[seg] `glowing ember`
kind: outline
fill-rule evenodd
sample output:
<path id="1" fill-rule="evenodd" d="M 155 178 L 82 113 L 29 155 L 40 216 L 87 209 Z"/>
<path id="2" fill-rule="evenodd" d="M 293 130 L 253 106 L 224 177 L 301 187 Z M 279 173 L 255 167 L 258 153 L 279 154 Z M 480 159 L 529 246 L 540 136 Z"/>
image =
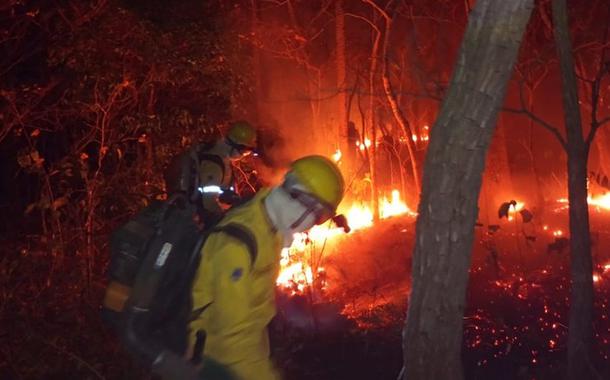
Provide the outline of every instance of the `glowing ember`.
<path id="1" fill-rule="evenodd" d="M 332 158 L 334 162 L 338 162 L 341 159 L 342 155 L 341 150 L 339 149 L 337 149 L 333 155 Z"/>
<path id="2" fill-rule="evenodd" d="M 558 237 L 559 237 L 563 235 L 563 231 L 561 230 L 557 230 L 553 231 L 553 236 Z"/>
<path id="3" fill-rule="evenodd" d="M 594 274 L 593 277 L 593 282 L 597 283 L 598 282 L 601 280 L 600 276 L 596 274 Z"/>
<path id="4" fill-rule="evenodd" d="M 366 138 L 365 137 L 364 142 L 357 141 L 356 144 L 356 146 L 362 151 L 363 151 L 371 146 L 371 142 L 370 139 Z"/>

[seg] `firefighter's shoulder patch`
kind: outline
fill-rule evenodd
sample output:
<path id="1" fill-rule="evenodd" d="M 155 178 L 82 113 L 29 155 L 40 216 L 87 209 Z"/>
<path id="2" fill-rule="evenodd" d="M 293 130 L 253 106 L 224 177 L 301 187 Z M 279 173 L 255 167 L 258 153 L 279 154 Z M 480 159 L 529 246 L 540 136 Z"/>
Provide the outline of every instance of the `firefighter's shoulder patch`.
<path id="1" fill-rule="evenodd" d="M 243 268 L 235 268 L 231 274 L 231 280 L 235 282 L 239 280 L 243 275 Z"/>

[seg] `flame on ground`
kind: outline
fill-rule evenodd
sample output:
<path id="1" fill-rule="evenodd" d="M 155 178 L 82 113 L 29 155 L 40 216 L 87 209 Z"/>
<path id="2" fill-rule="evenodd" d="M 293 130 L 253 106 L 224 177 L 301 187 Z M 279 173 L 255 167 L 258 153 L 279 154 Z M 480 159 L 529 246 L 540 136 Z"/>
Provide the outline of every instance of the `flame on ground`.
<path id="1" fill-rule="evenodd" d="M 326 224 L 315 226 L 306 233 L 299 233 L 294 235 L 294 240 L 291 246 L 283 250 L 280 263 L 281 268 L 276 283 L 283 288 L 296 294 L 302 292 L 324 273 L 324 268 L 319 266 L 323 248 L 328 244 L 333 244 L 346 234 L 342 228 L 331 226 L 330 222 Z M 346 210 L 340 210 L 346 217 L 352 231 L 365 229 L 373 226 L 373 209 L 366 204 L 362 203 L 355 203 Z M 379 212 L 381 220 L 395 216 L 404 215 L 416 216 L 416 214 L 402 201 L 398 190 L 392 190 L 390 198 L 384 197 L 380 198 L 380 208 Z M 325 284 L 321 282 L 320 287 L 324 288 Z M 311 269 L 317 267 L 317 270 Z"/>
<path id="2" fill-rule="evenodd" d="M 607 192 L 606 194 L 594 196 L 590 195 L 587 197 L 587 201 L 590 207 L 595 207 L 596 211 L 610 210 L 610 192 Z M 561 198 L 557 201 L 565 206 L 563 206 L 559 209 L 561 210 L 569 207 L 569 200 L 566 198 Z"/>

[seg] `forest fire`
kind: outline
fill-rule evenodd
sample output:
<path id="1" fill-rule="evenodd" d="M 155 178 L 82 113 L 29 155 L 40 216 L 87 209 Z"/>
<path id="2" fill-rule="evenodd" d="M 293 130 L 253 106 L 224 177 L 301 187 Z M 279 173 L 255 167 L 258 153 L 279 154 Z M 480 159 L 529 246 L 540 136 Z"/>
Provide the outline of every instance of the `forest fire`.
<path id="1" fill-rule="evenodd" d="M 610 211 L 610 192 L 600 195 L 595 196 L 589 195 L 587 199 L 589 206 L 593 206 L 596 211 L 599 212 L 603 210 Z M 567 198 L 561 198 L 557 201 L 562 205 L 558 210 L 566 209 L 569 207 L 568 203 L 569 203 Z"/>
<path id="2" fill-rule="evenodd" d="M 312 228 L 309 232 L 296 234 L 291 247 L 283 250 L 280 264 L 281 270 L 276 282 L 279 287 L 295 294 L 303 292 L 315 283 L 317 290 L 324 290 L 326 285 L 324 277 L 324 269 L 321 265 L 323 250 L 345 236 L 343 228 L 321 225 Z M 412 216 L 416 215 L 401 198 L 399 190 L 392 190 L 390 198 L 384 197 L 380 198 L 380 206 L 379 215 L 382 220 L 395 216 L 405 215 Z M 344 213 L 352 231 L 365 229 L 373 226 L 373 209 L 364 203 L 358 203 L 350 206 Z"/>
<path id="3" fill-rule="evenodd" d="M 308 233 L 295 234 L 291 247 L 282 251 L 281 270 L 276 282 L 280 288 L 292 294 L 301 294 L 314 284 L 318 291 L 322 291 L 326 288 L 325 271 L 321 264 L 324 249 L 343 239 L 345 233 L 342 228 L 325 225 L 313 227 Z M 385 219 L 395 216 L 417 216 L 402 199 L 399 190 L 393 190 L 390 197 L 381 197 L 380 202 L 379 219 Z M 356 203 L 343 211 L 352 230 L 363 230 L 373 226 L 373 209 L 365 203 Z M 600 196 L 588 196 L 588 203 L 598 211 L 610 210 L 610 192 Z M 525 210 L 525 202 L 517 201 L 507 210 L 507 219 L 511 222 L 516 221 L 517 214 Z M 555 238 L 565 237 L 565 231 L 559 228 L 551 229 L 547 224 L 541 228 Z M 567 198 L 561 198 L 556 201 L 562 205 L 557 212 L 567 209 Z M 602 274 L 606 274 L 610 269 L 610 263 L 602 267 Z M 596 283 L 602 279 L 602 275 L 595 274 L 594 279 Z M 340 150 L 332 157 L 336 160 L 340 159 Z"/>
<path id="4" fill-rule="evenodd" d="M 158 369 L 186 373 L 200 370 L 182 359 L 185 351 L 210 355 L 234 374 L 260 372 L 245 368 L 259 360 L 268 338 L 272 362 L 284 379 L 586 379 L 610 376 L 610 1 L 525 0 L 429 1 L 360 0 L 296 1 L 63 1 L 7 0 L 0 9 L 0 184 L 0 240 L 0 325 L 11 327 L 0 330 L 0 379 L 112 379 L 183 378 L 178 374 L 150 374 Z M 286 250 L 266 245 L 303 215 L 301 204 L 315 211 L 318 201 L 335 209 L 341 192 L 343 201 L 334 220 L 294 236 Z M 287 168 L 294 168 L 295 191 L 289 198 L 275 188 Z M 345 189 L 335 172 L 327 182 L 319 171 L 337 166 L 344 176 Z M 191 347 L 169 347 L 191 340 L 174 333 L 198 330 Z M 289 164 L 309 156 L 301 171 Z M 237 360 L 226 347 L 239 349 Z"/>

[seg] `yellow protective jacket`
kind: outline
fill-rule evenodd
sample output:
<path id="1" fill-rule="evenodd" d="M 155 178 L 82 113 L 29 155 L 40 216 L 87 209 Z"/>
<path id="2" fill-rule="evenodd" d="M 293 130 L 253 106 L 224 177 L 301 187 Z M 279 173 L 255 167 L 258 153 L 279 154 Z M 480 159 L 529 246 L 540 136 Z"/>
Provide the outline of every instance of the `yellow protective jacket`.
<path id="1" fill-rule="evenodd" d="M 202 248 L 202 258 L 195 277 L 192 291 L 193 311 L 198 317 L 190 325 L 190 346 L 192 351 L 195 342 L 197 331 L 202 330 L 206 332 L 204 355 L 226 366 L 241 380 L 264 380 L 280 378 L 269 359 L 269 346 L 267 326 L 275 314 L 275 284 L 279 269 L 279 264 L 283 238 L 273 227 L 264 208 L 263 201 L 270 190 L 262 190 L 249 202 L 228 212 L 219 225 L 239 224 L 251 233 L 256 242 L 257 254 L 253 264 L 251 254 L 245 243 L 222 232 L 211 234 Z"/>

